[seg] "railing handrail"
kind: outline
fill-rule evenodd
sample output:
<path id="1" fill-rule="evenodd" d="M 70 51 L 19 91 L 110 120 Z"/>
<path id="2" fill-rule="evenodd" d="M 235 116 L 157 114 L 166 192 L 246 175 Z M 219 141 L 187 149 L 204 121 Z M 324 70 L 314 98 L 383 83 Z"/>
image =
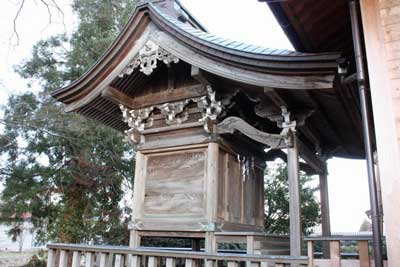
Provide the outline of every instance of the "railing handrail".
<path id="1" fill-rule="evenodd" d="M 132 254 L 139 256 L 152 256 L 159 257 L 201 259 L 214 260 L 237 261 L 269 262 L 279 261 L 281 263 L 292 263 L 307 264 L 308 257 L 304 256 L 296 257 L 292 256 L 270 255 L 248 255 L 229 253 L 218 253 L 212 254 L 203 252 L 189 251 L 171 251 L 140 248 L 135 249 L 125 246 L 96 245 L 76 244 L 54 243 L 47 244 L 47 249 L 74 251 L 98 253 Z"/>
<path id="2" fill-rule="evenodd" d="M 304 241 L 372 241 L 372 235 L 332 235 L 328 236 L 310 236 L 304 237 Z"/>

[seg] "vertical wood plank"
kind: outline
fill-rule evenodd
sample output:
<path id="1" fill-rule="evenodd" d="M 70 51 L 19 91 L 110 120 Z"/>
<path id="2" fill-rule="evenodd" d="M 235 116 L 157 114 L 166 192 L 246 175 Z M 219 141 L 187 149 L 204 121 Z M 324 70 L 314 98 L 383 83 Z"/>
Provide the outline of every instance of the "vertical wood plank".
<path id="1" fill-rule="evenodd" d="M 130 257 L 129 261 L 129 265 L 127 266 L 132 267 L 140 267 L 140 257 L 136 255 L 129 255 Z"/>
<path id="2" fill-rule="evenodd" d="M 167 258 L 166 261 L 166 267 L 175 267 L 176 263 L 175 258 Z"/>
<path id="3" fill-rule="evenodd" d="M 93 267 L 94 265 L 94 256 L 92 252 L 86 252 L 85 259 L 85 267 Z"/>
<path id="4" fill-rule="evenodd" d="M 205 239 L 205 252 L 210 253 L 216 253 L 217 251 L 217 247 L 216 238 L 214 232 L 206 232 Z"/>
<path id="5" fill-rule="evenodd" d="M 100 263 L 99 267 L 108 267 L 110 266 L 107 266 L 108 262 L 107 255 L 106 253 L 100 253 Z"/>
<path id="6" fill-rule="evenodd" d="M 328 183 L 327 178 L 327 174 L 320 174 L 319 176 L 321 207 L 321 217 L 322 235 L 326 237 L 331 235 L 330 224 L 329 198 Z M 330 257 L 329 252 L 329 242 L 325 241 L 322 242 L 323 247 L 322 248 L 323 256 L 324 258 L 328 258 Z M 326 167 L 326 162 L 325 165 Z"/>
<path id="7" fill-rule="evenodd" d="M 330 249 L 331 263 L 331 267 L 339 267 L 341 266 L 340 249 L 340 241 L 330 241 Z"/>
<path id="8" fill-rule="evenodd" d="M 136 230 L 131 230 L 130 233 L 129 247 L 135 249 L 139 247 L 140 247 L 141 239 L 139 232 Z"/>
<path id="9" fill-rule="evenodd" d="M 250 235 L 246 237 L 246 250 L 247 254 L 253 255 L 254 253 L 254 236 Z"/>
<path id="10" fill-rule="evenodd" d="M 205 261 L 205 267 L 215 267 L 217 266 L 216 261 L 207 259 Z"/>
<path id="11" fill-rule="evenodd" d="M 115 260 L 114 267 L 123 267 L 123 256 L 120 254 L 116 254 L 115 256 Z"/>
<path id="12" fill-rule="evenodd" d="M 55 267 L 55 250 L 51 249 L 48 250 L 47 261 L 47 265 L 45 266 L 50 267 Z"/>
<path id="13" fill-rule="evenodd" d="M 359 250 L 359 255 L 360 267 L 368 267 L 370 266 L 369 251 L 368 246 L 368 242 L 367 240 L 363 240 L 358 242 Z"/>
<path id="14" fill-rule="evenodd" d="M 308 263 L 308 267 L 314 267 L 314 254 L 313 241 L 308 241 L 307 243 L 307 247 Z"/>
<path id="15" fill-rule="evenodd" d="M 60 251 L 59 265 L 57 266 L 62 267 L 67 267 L 68 256 L 67 251 L 63 250 Z"/>
<path id="16" fill-rule="evenodd" d="M 246 236 L 246 253 L 249 255 L 253 255 L 254 253 L 254 236 L 252 236 L 248 235 L 250 236 Z M 246 261 L 246 267 L 252 267 L 252 265 L 251 261 Z M 238 266 L 233 266 L 236 267 Z"/>
<path id="17" fill-rule="evenodd" d="M 185 259 L 185 267 L 194 267 L 194 261 L 191 259 Z"/>
<path id="18" fill-rule="evenodd" d="M 133 212 L 132 217 L 132 221 L 135 221 L 135 219 L 141 218 L 143 213 L 143 208 L 145 188 L 146 159 L 144 155 L 140 152 L 136 152 L 135 169 L 134 193 L 133 196 L 133 206 L 132 208 Z"/>
<path id="19" fill-rule="evenodd" d="M 288 173 L 289 195 L 289 205 L 290 227 L 290 254 L 293 256 L 301 256 L 301 221 L 300 198 L 300 189 L 299 166 L 299 157 L 297 137 L 294 132 L 292 136 L 293 142 L 293 147 L 288 149 L 287 163 L 288 167 Z"/>
<path id="20" fill-rule="evenodd" d="M 113 265 L 114 253 L 109 253 L 109 255 L 107 257 L 107 267 L 112 267 Z"/>
<path id="21" fill-rule="evenodd" d="M 212 142 L 208 144 L 207 163 L 207 175 L 206 184 L 207 182 L 206 189 L 207 187 L 206 196 L 206 208 L 207 218 L 209 223 L 214 223 L 217 218 L 217 206 L 218 184 L 218 167 L 219 147 L 218 143 Z"/>
<path id="22" fill-rule="evenodd" d="M 72 265 L 70 266 L 75 267 L 80 267 L 80 265 L 81 255 L 79 251 L 75 251 L 73 252 L 72 261 Z"/>
<path id="23" fill-rule="evenodd" d="M 148 258 L 148 266 L 146 267 L 157 267 L 158 263 L 158 259 L 156 257 L 150 256 Z"/>

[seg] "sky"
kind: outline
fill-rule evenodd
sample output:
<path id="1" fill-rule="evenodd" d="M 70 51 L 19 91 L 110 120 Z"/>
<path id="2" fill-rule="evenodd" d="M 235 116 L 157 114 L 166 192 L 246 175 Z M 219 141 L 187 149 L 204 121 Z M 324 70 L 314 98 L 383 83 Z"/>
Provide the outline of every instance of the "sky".
<path id="1" fill-rule="evenodd" d="M 70 33 L 75 27 L 77 22 L 69 6 L 70 0 L 62 0 L 58 2 L 64 13 L 63 17 L 53 8 L 52 24 L 50 23 L 46 8 L 37 0 L 31 0 L 25 1 L 25 5 L 20 14 L 16 23 L 19 36 L 19 45 L 13 30 L 13 20 L 22 0 L 2 0 L 0 4 L 0 106 L 5 104 L 8 97 L 13 94 L 22 93 L 29 90 L 37 91 L 41 89 L 38 84 L 33 84 L 33 88 L 28 88 L 27 81 L 20 78 L 13 70 L 13 66 L 20 63 L 30 55 L 32 46 L 39 40 L 52 35 L 66 31 Z M 291 45 L 265 3 L 261 3 L 255 0 L 181 0 L 182 4 L 212 33 L 231 39 L 265 47 L 293 49 Z M 329 189 L 331 226 L 332 232 L 356 232 L 366 217 L 365 212 L 369 207 L 368 187 L 365 160 L 352 160 L 333 158 L 328 161 L 329 176 L 328 181 Z M 3 114 L 0 107 L 0 119 Z"/>

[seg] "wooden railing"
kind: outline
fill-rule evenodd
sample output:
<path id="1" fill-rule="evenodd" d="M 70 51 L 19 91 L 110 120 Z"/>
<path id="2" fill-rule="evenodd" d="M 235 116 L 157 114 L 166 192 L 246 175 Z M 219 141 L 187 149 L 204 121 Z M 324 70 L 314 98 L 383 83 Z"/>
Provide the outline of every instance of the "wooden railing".
<path id="1" fill-rule="evenodd" d="M 204 252 L 182 251 L 144 249 L 132 249 L 128 247 L 118 246 L 96 246 L 92 245 L 60 244 L 48 244 L 48 258 L 47 267 L 79 267 L 83 266 L 88 267 L 179 267 L 198 267 L 202 266 L 207 267 L 223 266 L 232 267 L 244 266 L 259 267 L 268 267 L 272 266 L 276 267 L 293 266 L 307 266 L 308 262 L 307 257 L 275 256 L 248 255 L 228 253 L 221 253 L 209 254 Z"/>
<path id="2" fill-rule="evenodd" d="M 335 235 L 337 236 L 322 237 L 324 236 L 308 237 L 303 239 L 307 242 L 308 260 L 308 266 L 311 267 L 323 266 L 336 267 L 344 266 L 353 267 L 366 267 L 375 266 L 373 260 L 370 256 L 369 251 L 369 244 L 372 240 L 372 236 L 368 235 Z M 358 253 L 352 258 L 344 258 L 345 253 L 341 253 L 340 249 L 342 241 L 353 241 L 357 242 L 358 246 Z M 327 242 L 329 245 L 329 258 L 316 258 L 314 251 L 314 243 L 317 241 Z"/>

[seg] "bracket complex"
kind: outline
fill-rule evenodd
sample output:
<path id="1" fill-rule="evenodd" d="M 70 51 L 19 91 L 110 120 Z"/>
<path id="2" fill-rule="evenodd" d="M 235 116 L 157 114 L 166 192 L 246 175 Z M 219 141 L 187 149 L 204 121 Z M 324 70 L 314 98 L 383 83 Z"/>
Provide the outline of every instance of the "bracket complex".
<path id="1" fill-rule="evenodd" d="M 180 59 L 171 54 L 152 41 L 150 39 L 134 58 L 132 62 L 127 66 L 125 68 L 119 75 L 120 78 L 124 77 L 124 75 L 129 75 L 133 73 L 134 69 L 140 66 L 140 71 L 146 75 L 150 75 L 153 71 L 153 70 L 157 68 L 157 61 L 161 61 L 168 66 L 172 63 L 178 63 Z"/>
<path id="2" fill-rule="evenodd" d="M 129 127 L 125 132 L 128 138 L 128 141 L 134 144 L 144 143 L 144 138 L 142 134 L 145 129 L 153 126 L 153 111 L 157 108 L 161 113 L 164 117 L 166 125 L 179 125 L 188 120 L 189 116 L 187 109 L 190 102 L 196 103 L 198 108 L 202 109 L 202 118 L 198 120 L 203 124 L 206 131 L 210 132 L 208 125 L 210 121 L 215 121 L 222 111 L 222 106 L 221 101 L 216 101 L 215 95 L 215 91 L 212 90 L 211 86 L 207 85 L 208 94 L 204 96 L 187 99 L 179 101 L 171 102 L 139 109 L 129 109 L 121 104 L 119 106 L 122 112 L 123 121 L 127 123 Z"/>

